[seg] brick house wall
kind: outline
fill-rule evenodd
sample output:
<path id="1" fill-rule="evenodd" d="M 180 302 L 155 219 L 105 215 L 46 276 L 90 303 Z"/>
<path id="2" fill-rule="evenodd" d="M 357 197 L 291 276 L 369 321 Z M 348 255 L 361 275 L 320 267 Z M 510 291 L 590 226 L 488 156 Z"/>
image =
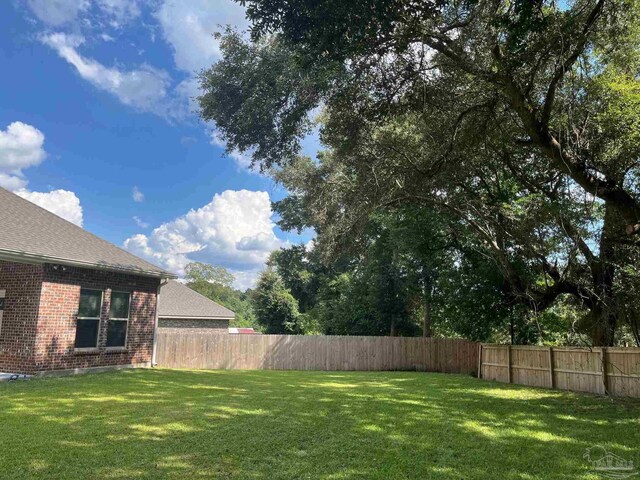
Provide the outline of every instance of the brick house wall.
<path id="1" fill-rule="evenodd" d="M 6 289 L 5 314 L 0 340 L 0 370 L 18 373 L 32 373 L 48 371 L 137 364 L 147 364 L 151 361 L 159 279 L 97 270 L 49 265 L 32 265 L 10 264 L 15 266 L 0 270 L 0 289 Z M 75 351 L 76 322 L 81 288 L 103 290 L 103 300 L 97 348 L 90 351 Z M 126 348 L 107 348 L 105 344 L 109 309 L 112 290 L 131 292 L 131 303 Z"/>
<path id="2" fill-rule="evenodd" d="M 38 321 L 38 315 L 43 273 L 43 265 L 22 264 L 0 261 L 0 290 L 6 290 L 5 304 L 2 323 L 0 330 L 0 371 L 9 372 L 22 372 L 27 373 L 32 363 L 32 357 Z"/>
<path id="3" fill-rule="evenodd" d="M 158 328 L 164 331 L 198 332 L 199 331 L 218 334 L 228 334 L 229 320 L 225 319 L 201 319 L 179 318 L 159 318 L 158 324 Z"/>

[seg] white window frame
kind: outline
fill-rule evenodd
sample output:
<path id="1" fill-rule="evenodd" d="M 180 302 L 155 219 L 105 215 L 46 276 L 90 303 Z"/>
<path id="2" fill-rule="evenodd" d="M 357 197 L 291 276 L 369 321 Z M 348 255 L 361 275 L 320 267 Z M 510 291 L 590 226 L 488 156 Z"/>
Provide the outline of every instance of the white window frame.
<path id="1" fill-rule="evenodd" d="M 126 349 L 128 341 L 129 324 L 131 312 L 131 305 L 133 294 L 133 292 L 129 291 L 112 290 L 111 292 L 109 309 L 107 322 L 114 321 L 126 321 L 126 327 L 124 345 L 120 346 L 107 346 L 108 338 L 109 325 L 107 324 L 106 334 L 105 341 L 105 345 L 107 349 L 113 349 L 117 350 Z M 128 294 L 129 298 L 127 316 L 126 318 L 111 318 L 111 301 L 114 293 L 124 294 Z"/>
<path id="2" fill-rule="evenodd" d="M 93 351 L 99 348 L 100 340 L 100 332 L 102 325 L 102 311 L 104 304 L 104 291 L 99 289 L 87 288 L 81 287 L 80 291 L 82 292 L 82 290 L 87 291 L 100 292 L 101 296 L 100 300 L 99 317 L 80 317 L 79 313 L 80 301 L 79 299 L 78 304 L 78 313 L 76 321 L 76 333 L 78 327 L 77 322 L 80 320 L 98 320 L 98 325 L 96 339 L 96 344 L 92 347 L 76 347 L 74 338 L 74 347 L 75 351 Z"/>

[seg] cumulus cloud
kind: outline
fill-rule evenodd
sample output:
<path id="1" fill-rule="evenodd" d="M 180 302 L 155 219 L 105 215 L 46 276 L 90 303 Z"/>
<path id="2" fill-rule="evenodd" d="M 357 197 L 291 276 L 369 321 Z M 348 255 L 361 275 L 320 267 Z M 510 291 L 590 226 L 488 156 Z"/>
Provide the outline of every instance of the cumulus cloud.
<path id="1" fill-rule="evenodd" d="M 233 285 L 237 290 L 245 291 L 250 288 L 254 288 L 257 282 L 258 278 L 263 268 L 244 271 L 229 270 L 234 276 L 234 280 Z"/>
<path id="2" fill-rule="evenodd" d="M 23 169 L 39 165 L 46 157 L 44 146 L 45 136 L 40 130 L 22 122 L 16 121 L 7 126 L 6 130 L 0 130 L 0 187 L 13 191 L 24 198 L 82 227 L 83 219 L 82 209 L 78 197 L 72 192 L 64 190 L 55 190 L 48 192 L 34 192 L 27 189 L 28 181 L 23 173 Z"/>
<path id="3" fill-rule="evenodd" d="M 219 42 L 212 37 L 213 33 L 220 30 L 227 24 L 243 29 L 247 27 L 248 23 L 245 17 L 245 8 L 230 0 L 219 0 L 215 2 L 208 0 L 164 0 L 156 13 L 156 17 L 162 28 L 163 36 L 173 49 L 175 63 L 178 68 L 187 72 L 193 72 L 210 66 L 216 60 L 220 58 Z"/>
<path id="4" fill-rule="evenodd" d="M 27 183 L 22 171 L 23 169 L 40 164 L 44 159 L 46 155 L 44 148 L 44 134 L 36 128 L 30 125 L 17 121 L 12 123 L 4 130 L 0 130 L 0 186 L 12 190 L 25 187 Z"/>
<path id="5" fill-rule="evenodd" d="M 83 224 L 83 212 L 79 199 L 74 192 L 60 189 L 47 192 L 33 192 L 26 189 L 18 189 L 15 193 L 35 204 L 81 227 Z"/>
<path id="6" fill-rule="evenodd" d="M 274 232 L 275 224 L 272 219 L 271 203 L 267 192 L 242 190 L 238 191 L 228 190 L 214 196 L 212 201 L 200 208 L 191 210 L 186 214 L 155 228 L 149 235 L 137 234 L 127 239 L 124 243 L 125 248 L 134 253 L 175 272 L 180 275 L 184 273 L 184 268 L 190 261 L 201 261 L 226 267 L 237 276 L 236 285 L 246 288 L 255 278 L 272 251 L 284 245 Z"/>
<path id="7" fill-rule="evenodd" d="M 137 186 L 134 186 L 132 190 L 132 199 L 136 202 L 143 202 L 145 197 L 143 193 L 141 192 Z"/>
<path id="8" fill-rule="evenodd" d="M 186 109 L 182 99 L 173 96 L 170 90 L 171 78 L 166 72 L 145 64 L 130 70 L 125 70 L 113 67 L 108 67 L 93 59 L 84 56 L 79 53 L 78 49 L 84 42 L 84 37 L 75 35 L 68 35 L 64 33 L 52 33 L 41 37 L 42 43 L 55 50 L 59 56 L 72 65 L 83 79 L 91 83 L 97 88 L 113 95 L 124 104 L 140 110 L 170 117 L 182 116 Z"/>

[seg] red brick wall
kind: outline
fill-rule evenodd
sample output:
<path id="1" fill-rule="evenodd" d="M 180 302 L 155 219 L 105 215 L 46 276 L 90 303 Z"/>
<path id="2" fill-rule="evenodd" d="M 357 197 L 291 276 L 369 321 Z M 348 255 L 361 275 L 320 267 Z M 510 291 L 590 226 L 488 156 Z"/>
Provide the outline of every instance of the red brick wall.
<path id="1" fill-rule="evenodd" d="M 22 264 L 0 261 L 0 290 L 6 290 L 5 306 L 0 334 L 0 371 L 15 373 L 27 373 L 31 371 L 33 366 L 32 355 L 36 334 L 41 286 L 43 277 L 43 266 Z"/>
<path id="2" fill-rule="evenodd" d="M 5 307 L 0 335 L 0 371 L 15 373 L 33 373 L 44 371 L 146 363 L 151 361 L 157 296 L 158 279 L 69 267 L 61 267 L 0 262 L 0 289 L 6 290 Z M 81 287 L 103 290 L 103 302 L 98 344 L 98 348 L 90 352 L 76 352 L 74 347 L 78 306 Z M 109 349 L 105 347 L 109 307 L 112 289 L 132 292 L 126 349 Z"/>
<path id="3" fill-rule="evenodd" d="M 158 279 L 84 269 L 46 265 L 44 269 L 37 334 L 34 349 L 34 370 L 39 371 L 146 363 L 151 361 L 157 296 Z M 103 302 L 97 350 L 90 352 L 76 352 L 74 347 L 77 314 L 81 288 L 97 289 L 103 291 Z M 112 289 L 131 292 L 131 306 L 126 346 L 124 350 L 110 349 L 105 347 L 110 298 Z"/>

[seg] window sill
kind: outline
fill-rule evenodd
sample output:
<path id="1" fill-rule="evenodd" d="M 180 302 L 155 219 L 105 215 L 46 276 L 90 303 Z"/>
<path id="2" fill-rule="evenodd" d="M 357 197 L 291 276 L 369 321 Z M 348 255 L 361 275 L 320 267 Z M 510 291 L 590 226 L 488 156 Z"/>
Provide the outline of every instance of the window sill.
<path id="1" fill-rule="evenodd" d="M 127 347 L 106 347 L 105 350 L 106 353 L 119 353 L 126 352 L 128 351 Z"/>
<path id="2" fill-rule="evenodd" d="M 92 348 L 75 348 L 74 350 L 74 354 L 78 355 L 82 355 L 99 354 L 100 352 L 99 348 L 95 347 L 90 347 Z"/>

